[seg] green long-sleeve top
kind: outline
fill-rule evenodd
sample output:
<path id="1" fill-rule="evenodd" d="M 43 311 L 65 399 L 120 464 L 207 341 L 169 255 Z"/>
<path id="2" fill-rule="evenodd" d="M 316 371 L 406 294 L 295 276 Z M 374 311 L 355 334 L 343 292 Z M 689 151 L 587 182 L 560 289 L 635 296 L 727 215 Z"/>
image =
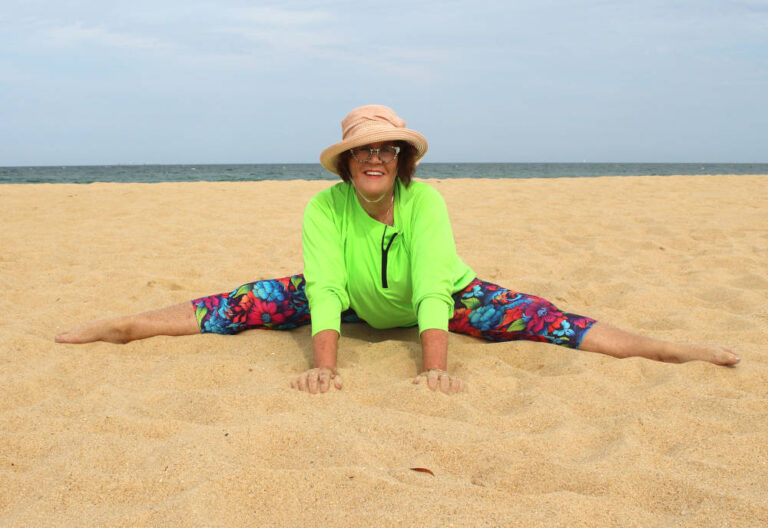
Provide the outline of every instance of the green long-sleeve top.
<path id="1" fill-rule="evenodd" d="M 340 332 L 340 314 L 351 306 L 359 317 L 375 328 L 407 327 L 418 324 L 420 333 L 429 328 L 447 330 L 449 320 L 453 313 L 453 293 L 462 289 L 474 278 L 474 273 L 457 255 L 447 210 L 442 196 L 426 183 L 412 182 L 407 189 L 396 179 L 394 198 L 394 226 L 389 226 L 370 217 L 360 204 L 352 184 L 342 182 L 314 196 L 305 209 L 303 224 L 303 253 L 306 290 L 310 308 L 313 335 L 327 328 Z"/>

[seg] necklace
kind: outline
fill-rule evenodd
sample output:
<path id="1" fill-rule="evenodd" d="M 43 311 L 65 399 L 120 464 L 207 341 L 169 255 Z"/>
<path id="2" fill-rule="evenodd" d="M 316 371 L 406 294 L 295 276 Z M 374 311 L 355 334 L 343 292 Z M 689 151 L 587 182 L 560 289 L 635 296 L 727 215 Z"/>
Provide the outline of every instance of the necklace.
<path id="1" fill-rule="evenodd" d="M 382 194 L 379 198 L 372 200 L 367 198 L 355 188 L 355 189 L 357 193 L 365 202 L 370 203 L 377 203 L 383 200 L 387 193 Z"/>
<path id="2" fill-rule="evenodd" d="M 388 222 L 390 213 L 393 212 L 394 196 L 394 190 L 389 204 L 389 206 L 382 217 L 382 221 L 364 207 L 363 208 L 367 214 L 376 220 L 389 225 L 394 225 L 394 216 L 392 213 L 392 222 Z M 377 203 L 382 201 L 385 197 L 387 193 L 386 192 L 381 196 L 374 200 L 370 200 L 367 198 L 355 188 L 356 193 L 358 197 L 362 198 L 365 202 L 369 203 Z"/>
<path id="3" fill-rule="evenodd" d="M 381 217 L 375 216 L 370 213 L 368 213 L 371 217 L 380 222 L 392 226 L 394 223 L 393 207 L 394 203 L 394 195 L 393 195 L 388 208 Z M 390 223 L 390 213 L 392 214 Z"/>
<path id="4" fill-rule="evenodd" d="M 390 205 L 383 218 L 383 223 L 390 225 L 392 225 L 394 224 L 393 206 L 394 202 L 394 192 L 391 200 Z M 392 213 L 392 223 L 390 224 L 389 219 L 390 213 Z"/>

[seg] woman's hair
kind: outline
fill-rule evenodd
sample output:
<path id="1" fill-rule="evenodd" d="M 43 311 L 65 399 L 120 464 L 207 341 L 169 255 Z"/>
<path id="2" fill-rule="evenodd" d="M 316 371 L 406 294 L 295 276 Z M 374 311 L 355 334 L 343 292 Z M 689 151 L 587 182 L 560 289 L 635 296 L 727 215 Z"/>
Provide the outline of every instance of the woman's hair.
<path id="1" fill-rule="evenodd" d="M 416 170 L 416 160 L 417 152 L 416 148 L 409 143 L 404 141 L 397 141 L 393 143 L 401 148 L 397 158 L 397 176 L 407 189 Z M 337 156 L 336 167 L 341 178 L 345 182 L 351 182 L 352 178 L 349 169 L 349 160 L 351 155 L 348 149 Z"/>

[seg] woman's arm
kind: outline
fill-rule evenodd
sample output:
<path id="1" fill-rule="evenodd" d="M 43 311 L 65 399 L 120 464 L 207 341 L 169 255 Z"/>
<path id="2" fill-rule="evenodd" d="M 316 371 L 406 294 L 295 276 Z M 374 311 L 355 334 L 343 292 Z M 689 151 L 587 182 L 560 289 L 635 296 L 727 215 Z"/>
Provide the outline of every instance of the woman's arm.
<path id="1" fill-rule="evenodd" d="M 312 393 L 328 392 L 332 380 L 336 389 L 341 389 L 342 381 L 336 370 L 337 354 L 341 314 L 350 305 L 346 289 L 346 273 L 343 252 L 343 243 L 334 206 L 333 194 L 338 187 L 333 187 L 317 195 L 310 201 L 305 210 L 302 228 L 304 275 L 306 279 L 306 294 L 310 305 L 312 330 L 313 367 L 297 377 L 292 381 L 291 386 L 300 390 Z"/>
<path id="2" fill-rule="evenodd" d="M 424 377 L 430 389 L 450 393 L 462 390 L 462 381 L 447 374 L 448 322 L 452 314 L 454 301 L 451 294 L 458 275 L 472 271 L 458 258 L 446 206 L 441 196 L 431 187 L 423 185 L 413 189 L 416 193 L 410 205 L 413 209 L 410 221 L 410 233 L 411 267 L 413 282 L 413 303 L 416 308 L 422 346 L 423 371 L 413 382 L 418 383 Z"/>

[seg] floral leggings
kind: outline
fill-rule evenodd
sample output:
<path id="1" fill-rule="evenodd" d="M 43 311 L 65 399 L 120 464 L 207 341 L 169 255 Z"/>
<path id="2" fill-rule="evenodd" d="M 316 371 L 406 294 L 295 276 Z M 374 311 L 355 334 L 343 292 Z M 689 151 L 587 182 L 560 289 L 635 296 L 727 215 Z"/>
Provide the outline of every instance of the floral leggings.
<path id="1" fill-rule="evenodd" d="M 590 318 L 562 312 L 546 299 L 512 291 L 475 278 L 467 287 L 453 294 L 455 315 L 449 320 L 449 330 L 493 341 L 525 340 L 546 342 L 578 349 L 584 336 L 596 321 Z M 260 328 L 285 330 L 308 324 L 310 320 L 309 306 L 305 293 L 305 278 L 301 274 L 283 278 L 258 281 L 243 285 L 231 292 L 193 299 L 198 324 L 202 333 L 234 334 L 247 329 Z M 353 309 L 342 312 L 342 322 L 362 322 Z"/>

